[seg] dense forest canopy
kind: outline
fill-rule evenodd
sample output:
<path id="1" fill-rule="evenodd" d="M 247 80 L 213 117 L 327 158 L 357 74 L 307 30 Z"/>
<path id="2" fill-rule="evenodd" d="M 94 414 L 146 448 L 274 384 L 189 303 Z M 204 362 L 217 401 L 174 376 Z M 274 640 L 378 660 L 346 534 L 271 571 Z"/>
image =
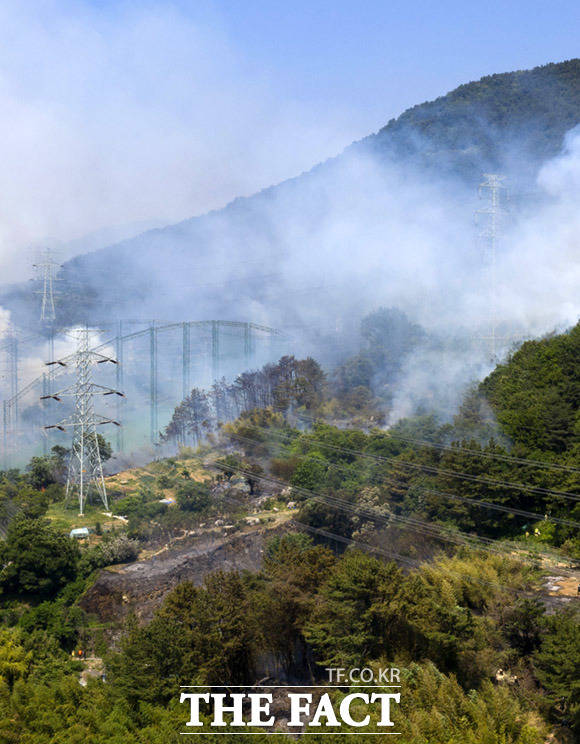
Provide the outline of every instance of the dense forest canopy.
<path id="1" fill-rule="evenodd" d="M 362 141 L 362 145 L 371 147 L 383 157 L 417 158 L 423 167 L 459 172 L 465 178 L 478 178 L 483 170 L 505 170 L 511 167 L 534 170 L 538 164 L 559 152 L 565 134 L 580 122 L 580 59 L 573 59 L 561 63 L 544 65 L 533 69 L 487 76 L 476 82 L 470 82 L 433 101 L 414 106 L 390 122 L 377 133 Z M 509 162 L 517 157 L 518 163 Z"/>
<path id="2" fill-rule="evenodd" d="M 570 462 L 578 459 L 580 440 L 580 323 L 568 333 L 526 343 L 504 364 L 499 365 L 481 385 L 479 389 L 489 402 L 505 432 L 516 442 L 531 452 L 547 452 L 565 455 Z"/>
<path id="3" fill-rule="evenodd" d="M 274 669 L 278 679 L 305 684 L 323 680 L 325 666 L 400 667 L 404 703 L 394 713 L 396 724 L 409 744 L 468 742 L 472 744 L 540 744 L 548 739 L 569 744 L 580 725 L 579 671 L 580 641 L 577 603 L 546 592 L 546 573 L 580 556 L 578 485 L 578 349 L 580 325 L 566 333 L 526 344 L 467 395 L 453 422 L 441 424 L 427 411 L 386 430 L 375 427 L 388 398 L 375 395 L 371 381 L 324 373 L 315 360 L 287 358 L 207 391 L 195 389 L 178 407 L 164 436 L 181 444 L 180 454 L 111 481 L 112 508 L 125 520 L 101 525 L 107 515 L 88 510 L 92 536 L 87 544 L 74 543 L 63 526 L 75 518 L 63 505 L 64 450 L 33 460 L 27 470 L 1 473 L 0 496 L 6 528 L 0 551 L 0 741 L 29 743 L 94 741 L 104 744 L 177 741 L 183 714 L 175 697 L 180 685 L 252 685 Z M 90 613 L 86 602 L 103 569 L 162 554 L 165 541 L 194 535 L 219 539 L 228 519 L 226 540 L 277 525 L 264 544 L 260 568 L 252 571 L 209 570 L 201 581 L 179 580 L 146 620 L 129 611 L 103 622 Z M 386 353 L 381 340 L 391 326 L 406 327 L 404 317 L 381 312 L 365 325 L 371 359 Z"/>

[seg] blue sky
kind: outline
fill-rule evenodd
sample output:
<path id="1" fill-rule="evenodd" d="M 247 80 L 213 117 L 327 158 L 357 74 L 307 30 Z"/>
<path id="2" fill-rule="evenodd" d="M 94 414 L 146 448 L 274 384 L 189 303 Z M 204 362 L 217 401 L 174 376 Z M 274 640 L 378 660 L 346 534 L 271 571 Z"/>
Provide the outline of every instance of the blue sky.
<path id="1" fill-rule="evenodd" d="M 235 46 L 249 74 L 268 75 L 276 87 L 291 97 L 315 104 L 351 110 L 353 133 L 361 135 L 377 127 L 409 106 L 438 96 L 463 83 L 492 73 L 527 68 L 580 55 L 580 3 L 568 0 L 492 2 L 445 0 L 426 2 L 422 0 L 397 1 L 297 0 L 282 2 L 263 0 L 202 0 L 177 4 L 182 11 L 209 21 L 224 30 Z"/>

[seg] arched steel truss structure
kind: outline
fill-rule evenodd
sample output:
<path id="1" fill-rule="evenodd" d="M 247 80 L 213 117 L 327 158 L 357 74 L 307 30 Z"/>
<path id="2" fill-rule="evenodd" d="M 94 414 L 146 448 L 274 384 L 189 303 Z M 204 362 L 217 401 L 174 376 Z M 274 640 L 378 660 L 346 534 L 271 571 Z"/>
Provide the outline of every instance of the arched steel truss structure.
<path id="1" fill-rule="evenodd" d="M 222 376 L 224 364 L 228 358 L 228 340 L 231 346 L 232 333 L 238 349 L 236 356 L 238 371 L 249 369 L 265 360 L 272 360 L 283 351 L 282 346 L 288 338 L 278 330 L 257 323 L 222 320 L 162 322 L 158 321 L 118 321 L 114 336 L 94 347 L 93 351 L 111 348 L 117 360 L 115 385 L 117 389 L 126 389 L 126 356 L 133 342 L 146 343 L 148 359 L 143 359 L 140 365 L 140 375 L 148 382 L 149 440 L 152 445 L 158 441 L 160 394 L 159 365 L 160 349 L 165 338 L 173 336 L 173 355 L 177 357 L 181 387 L 175 397 L 174 405 L 189 394 L 192 386 L 192 367 L 201 362 L 209 366 L 209 384 Z M 57 365 L 20 387 L 18 340 L 11 336 L 0 348 L 7 354 L 9 382 L 6 386 L 8 395 L 3 402 L 2 415 L 2 433 L 3 467 L 10 467 L 11 453 L 15 449 L 23 401 L 28 400 L 37 392 L 39 397 L 54 392 L 54 381 L 68 370 Z M 117 433 L 116 450 L 124 452 L 124 438 L 122 427 Z M 117 417 L 123 419 L 123 400 L 119 399 Z M 136 324 L 146 326 L 127 333 L 127 327 Z M 54 346 L 54 339 L 49 339 L 49 345 Z M 173 378 L 174 388 L 177 381 Z"/>

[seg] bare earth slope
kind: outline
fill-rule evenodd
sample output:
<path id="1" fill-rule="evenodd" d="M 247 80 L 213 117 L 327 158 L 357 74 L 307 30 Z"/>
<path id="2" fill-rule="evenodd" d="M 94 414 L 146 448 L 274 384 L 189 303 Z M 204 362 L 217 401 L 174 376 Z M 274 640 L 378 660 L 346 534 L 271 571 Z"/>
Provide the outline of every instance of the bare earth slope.
<path id="1" fill-rule="evenodd" d="M 131 610 L 141 620 L 148 620 L 168 592 L 180 582 L 190 581 L 199 586 L 209 573 L 217 570 L 230 571 L 255 571 L 260 568 L 264 546 L 271 537 L 286 528 L 282 525 L 266 527 L 258 527 L 233 536 L 210 534 L 186 539 L 187 544 L 141 561 L 101 571 L 96 581 L 86 593 L 80 603 L 82 608 L 103 622 L 116 622 L 122 620 Z"/>

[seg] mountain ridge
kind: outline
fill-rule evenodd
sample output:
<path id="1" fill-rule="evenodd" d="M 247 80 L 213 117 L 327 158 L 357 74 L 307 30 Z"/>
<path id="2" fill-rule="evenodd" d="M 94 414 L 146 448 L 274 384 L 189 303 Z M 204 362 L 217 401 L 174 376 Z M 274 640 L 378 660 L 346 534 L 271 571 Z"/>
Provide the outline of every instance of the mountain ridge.
<path id="1" fill-rule="evenodd" d="M 190 317 L 195 306 L 195 317 L 222 317 L 247 315 L 259 322 L 276 315 L 272 299 L 249 267 L 252 262 L 269 271 L 279 270 L 280 262 L 298 253 L 303 242 L 316 233 L 335 207 L 335 193 L 369 188 L 365 183 L 368 174 L 348 171 L 358 158 L 371 159 L 378 169 L 391 167 L 420 181 L 441 181 L 445 189 L 469 187 L 473 195 L 482 171 L 505 172 L 515 181 L 530 185 L 542 164 L 561 151 L 566 133 L 580 122 L 580 58 L 524 70 L 491 75 L 461 85 L 445 95 L 411 107 L 376 132 L 353 143 L 337 155 L 292 178 L 263 189 L 250 196 L 237 197 L 223 207 L 71 259 L 63 264 L 61 312 L 68 323 L 83 321 L 101 311 L 131 318 L 136 304 L 151 317 Z M 182 286 L 185 277 L 207 276 L 216 283 L 229 280 L 249 284 L 236 300 L 230 292 L 190 291 Z M 252 310 L 240 313 L 239 304 L 251 305 Z M 321 273 L 315 265 L 309 273 Z"/>

